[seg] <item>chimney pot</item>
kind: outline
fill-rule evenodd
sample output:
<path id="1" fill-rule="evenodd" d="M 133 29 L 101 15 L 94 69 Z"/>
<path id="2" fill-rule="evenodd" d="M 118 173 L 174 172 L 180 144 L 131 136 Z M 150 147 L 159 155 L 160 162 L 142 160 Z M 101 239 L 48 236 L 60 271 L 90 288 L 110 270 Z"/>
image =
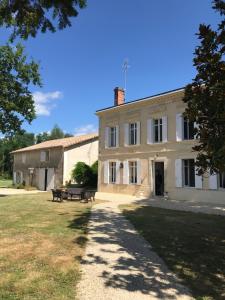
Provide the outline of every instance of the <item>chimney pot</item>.
<path id="1" fill-rule="evenodd" d="M 125 98 L 125 92 L 123 88 L 116 87 L 114 90 L 114 105 L 116 106 L 120 106 L 118 105 L 124 104 Z"/>

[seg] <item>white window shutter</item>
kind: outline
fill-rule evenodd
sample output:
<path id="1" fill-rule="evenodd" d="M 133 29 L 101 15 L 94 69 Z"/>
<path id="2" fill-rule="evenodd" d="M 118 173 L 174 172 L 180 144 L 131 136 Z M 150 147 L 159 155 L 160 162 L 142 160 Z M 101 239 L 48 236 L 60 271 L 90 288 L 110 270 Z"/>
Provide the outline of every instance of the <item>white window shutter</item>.
<path id="1" fill-rule="evenodd" d="M 182 160 L 180 159 L 176 159 L 175 162 L 175 173 L 176 187 L 182 187 Z"/>
<path id="2" fill-rule="evenodd" d="M 203 182 L 202 181 L 202 176 L 197 175 L 197 168 L 195 165 L 195 188 L 202 189 Z"/>
<path id="3" fill-rule="evenodd" d="M 125 124 L 124 125 L 124 144 L 125 146 L 129 145 L 129 124 L 127 123 Z"/>
<path id="4" fill-rule="evenodd" d="M 105 130 L 105 148 L 108 148 L 109 146 L 109 127 L 106 127 Z"/>
<path id="5" fill-rule="evenodd" d="M 140 122 L 136 122 L 137 126 L 137 145 L 140 145 L 141 139 L 141 127 Z"/>
<path id="6" fill-rule="evenodd" d="M 46 160 L 46 152 L 45 151 L 41 151 L 40 156 L 40 160 L 41 162 L 45 162 Z"/>
<path id="7" fill-rule="evenodd" d="M 177 114 L 176 115 L 176 140 L 178 141 L 182 141 L 183 139 L 183 117 L 181 113 Z"/>
<path id="8" fill-rule="evenodd" d="M 209 176 L 209 188 L 212 190 L 217 190 L 218 188 L 218 176 L 217 174 L 213 174 Z"/>
<path id="9" fill-rule="evenodd" d="M 147 143 L 149 144 L 153 144 L 153 119 L 148 119 L 147 124 Z"/>
<path id="10" fill-rule="evenodd" d="M 167 116 L 163 116 L 162 119 L 162 127 L 163 125 L 162 132 L 162 140 L 163 142 L 167 142 L 168 140 L 168 136 L 167 138 L 168 133 L 168 129 L 167 129 L 168 127 Z"/>
<path id="11" fill-rule="evenodd" d="M 137 160 L 137 184 L 140 185 L 141 185 L 141 180 L 142 182 L 141 177 L 141 160 Z"/>
<path id="12" fill-rule="evenodd" d="M 21 177 L 20 182 L 22 184 L 24 179 L 23 178 L 23 173 L 24 172 L 20 171 L 20 179 Z"/>
<path id="13" fill-rule="evenodd" d="M 116 184 L 120 184 L 120 161 L 116 161 Z"/>
<path id="14" fill-rule="evenodd" d="M 128 162 L 127 160 L 123 162 L 123 184 L 129 184 L 129 167 Z"/>
<path id="15" fill-rule="evenodd" d="M 107 184 L 109 183 L 109 163 L 110 162 L 106 161 L 104 163 L 104 183 Z"/>
<path id="16" fill-rule="evenodd" d="M 119 147 L 119 127 L 117 124 L 116 129 L 116 147 Z"/>
<path id="17" fill-rule="evenodd" d="M 14 170 L 13 175 L 13 183 L 16 184 L 16 172 Z"/>

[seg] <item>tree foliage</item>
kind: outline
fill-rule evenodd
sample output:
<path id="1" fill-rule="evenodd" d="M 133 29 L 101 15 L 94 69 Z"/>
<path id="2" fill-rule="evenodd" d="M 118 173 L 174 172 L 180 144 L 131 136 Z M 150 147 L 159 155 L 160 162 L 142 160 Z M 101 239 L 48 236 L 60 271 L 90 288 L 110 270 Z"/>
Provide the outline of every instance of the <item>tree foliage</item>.
<path id="1" fill-rule="evenodd" d="M 40 85 L 40 77 L 38 68 L 38 64 L 32 60 L 29 64 L 24 53 L 24 48 L 19 44 L 15 47 L 9 43 L 4 46 L 0 46 L 0 132 L 7 134 L 12 134 L 21 130 L 21 125 L 25 120 L 30 123 L 35 117 L 35 113 L 34 104 L 30 90 L 30 84 L 36 85 Z M 78 9 L 86 7 L 86 0 L 15 0 L 11 1 L 3 0 L 0 3 L 0 27 L 6 27 L 12 29 L 12 33 L 9 39 L 10 43 L 14 41 L 16 37 L 25 40 L 30 36 L 35 37 L 40 30 L 43 34 L 47 31 L 55 32 L 58 29 L 63 29 L 71 25 L 71 18 L 78 16 Z"/>
<path id="2" fill-rule="evenodd" d="M 64 131 L 56 124 L 53 128 L 50 133 L 46 132 L 41 133 L 36 136 L 36 143 L 40 143 L 46 141 L 55 139 L 59 139 L 69 137 L 70 137 L 74 136 L 69 133 L 64 133 Z"/>
<path id="3" fill-rule="evenodd" d="M 2 176 L 11 176 L 12 174 L 12 168 L 13 163 L 12 161 L 12 157 L 10 153 L 11 152 L 20 148 L 23 148 L 35 144 L 35 135 L 32 133 L 28 133 L 24 131 L 23 132 L 11 137 L 11 136 L 3 138 L 0 141 L 0 172 Z"/>
<path id="4" fill-rule="evenodd" d="M 196 122 L 197 126 L 196 133 L 199 141 L 192 149 L 198 152 L 196 164 L 197 165 L 199 174 L 204 174 L 205 172 L 216 173 L 225 171 L 225 63 L 224 59 L 225 51 L 225 1 L 219 0 L 213 1 L 213 8 L 220 13 L 222 19 L 216 30 L 213 30 L 211 26 L 202 24 L 199 27 L 198 37 L 200 41 L 200 45 L 196 47 L 193 61 L 197 71 L 197 74 L 192 83 L 186 86 L 185 91 L 184 102 L 188 105 L 185 114 L 190 121 Z"/>
<path id="5" fill-rule="evenodd" d="M 24 48 L 19 44 L 14 48 L 8 45 L 0 47 L 0 118 L 0 131 L 4 134 L 11 134 L 15 131 L 19 131 L 24 120 L 28 121 L 30 123 L 35 117 L 34 103 L 32 95 L 29 89 L 30 84 L 41 86 L 38 65 L 32 60 L 27 63 L 27 58 L 24 52 Z"/>
<path id="6" fill-rule="evenodd" d="M 78 162 L 75 166 L 75 167 L 72 172 L 72 177 L 76 182 L 77 183 L 81 185 L 88 185 L 89 182 L 92 175 L 91 167 L 83 162 Z"/>
<path id="7" fill-rule="evenodd" d="M 83 9 L 86 5 L 86 0 L 27 0 L 13 0 L 15 1 L 2 0 L 0 4 L 0 26 L 4 26 L 8 27 L 13 28 L 13 32 L 11 38 L 13 39 L 17 36 L 21 37 L 22 39 L 26 39 L 30 36 L 35 37 L 39 29 L 43 34 L 47 31 L 55 32 L 57 28 L 58 29 L 63 29 L 71 25 L 71 18 L 78 16 L 78 9 Z"/>
<path id="8" fill-rule="evenodd" d="M 78 162 L 75 166 L 72 172 L 72 179 L 74 179 L 79 185 L 96 187 L 97 186 L 98 168 L 98 162 L 96 161 L 91 167 L 83 162 Z"/>

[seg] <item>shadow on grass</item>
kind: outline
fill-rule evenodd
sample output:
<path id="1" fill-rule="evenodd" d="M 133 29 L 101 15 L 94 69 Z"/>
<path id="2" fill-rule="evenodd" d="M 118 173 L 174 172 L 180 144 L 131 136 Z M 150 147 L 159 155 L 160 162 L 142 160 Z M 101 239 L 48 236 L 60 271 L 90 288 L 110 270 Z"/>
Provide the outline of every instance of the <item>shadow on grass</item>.
<path id="1" fill-rule="evenodd" d="M 86 265 L 88 269 L 88 274 L 97 271 L 96 277 L 101 277 L 106 287 L 110 287 L 115 289 L 115 291 L 119 289 L 134 292 L 139 292 L 147 296 L 153 296 L 159 299 L 177 299 L 185 295 L 189 295 L 188 290 L 181 286 L 176 278 L 167 268 L 162 261 L 151 249 L 150 245 L 140 236 L 134 231 L 131 225 L 122 215 L 107 209 L 98 209 L 94 210 L 89 224 L 90 238 L 90 243 L 85 258 L 81 260 L 82 264 Z"/>
<path id="2" fill-rule="evenodd" d="M 200 214 L 162 209 L 158 208 L 137 206 L 133 209 L 125 208 L 123 212 L 126 217 L 131 221 L 136 228 L 151 244 L 153 248 L 166 263 L 171 270 L 175 272 L 192 291 L 192 294 L 196 297 L 213 297 L 213 299 L 225 299 L 225 218 L 220 216 Z"/>

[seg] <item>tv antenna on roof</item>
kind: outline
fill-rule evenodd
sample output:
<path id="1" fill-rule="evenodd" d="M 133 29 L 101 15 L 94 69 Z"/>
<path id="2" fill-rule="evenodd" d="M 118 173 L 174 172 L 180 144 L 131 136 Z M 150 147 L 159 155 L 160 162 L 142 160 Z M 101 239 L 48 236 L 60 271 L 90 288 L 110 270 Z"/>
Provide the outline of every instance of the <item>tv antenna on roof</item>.
<path id="1" fill-rule="evenodd" d="M 128 59 L 125 59 L 123 64 L 122 67 L 124 74 L 124 90 L 126 96 L 127 86 L 127 72 L 129 67 L 130 67 Z"/>

